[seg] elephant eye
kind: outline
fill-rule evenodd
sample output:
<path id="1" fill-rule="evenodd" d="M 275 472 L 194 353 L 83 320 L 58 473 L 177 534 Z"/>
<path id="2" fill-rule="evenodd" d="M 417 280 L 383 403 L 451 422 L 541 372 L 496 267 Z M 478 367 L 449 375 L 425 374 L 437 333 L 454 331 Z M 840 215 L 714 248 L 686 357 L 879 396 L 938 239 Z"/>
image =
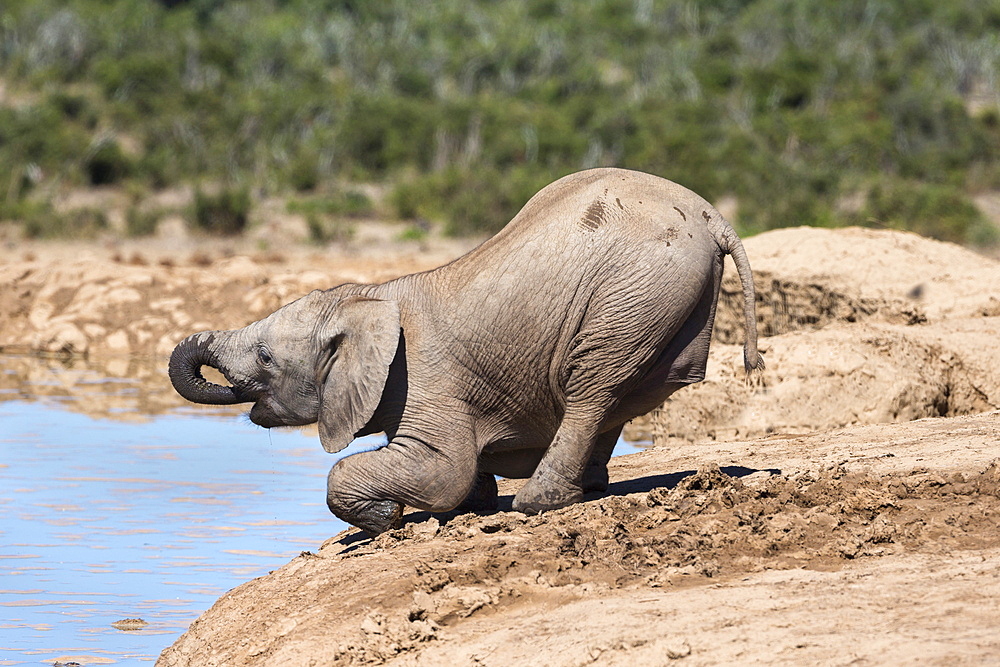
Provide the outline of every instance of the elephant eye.
<path id="1" fill-rule="evenodd" d="M 273 359 L 271 355 L 266 348 L 262 347 L 258 347 L 258 358 L 262 365 L 269 365 L 273 363 Z"/>

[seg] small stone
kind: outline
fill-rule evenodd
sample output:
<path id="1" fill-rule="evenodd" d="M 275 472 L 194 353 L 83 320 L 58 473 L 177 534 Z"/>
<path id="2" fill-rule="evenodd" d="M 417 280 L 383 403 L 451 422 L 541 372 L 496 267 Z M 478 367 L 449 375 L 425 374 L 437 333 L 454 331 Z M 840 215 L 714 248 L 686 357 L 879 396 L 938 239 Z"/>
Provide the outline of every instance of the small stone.
<path id="1" fill-rule="evenodd" d="M 141 618 L 125 618 L 111 623 L 111 625 L 117 629 L 124 631 L 136 631 L 142 629 L 149 624 Z"/>
<path id="2" fill-rule="evenodd" d="M 681 659 L 690 656 L 692 650 L 690 646 L 686 641 L 674 644 L 668 644 L 665 648 L 665 654 L 668 659 L 673 660 Z"/>
<path id="3" fill-rule="evenodd" d="M 371 635 L 379 635 L 383 634 L 383 629 L 382 624 L 383 618 L 380 614 L 374 613 L 365 618 L 360 625 L 360 629 L 366 634 Z"/>

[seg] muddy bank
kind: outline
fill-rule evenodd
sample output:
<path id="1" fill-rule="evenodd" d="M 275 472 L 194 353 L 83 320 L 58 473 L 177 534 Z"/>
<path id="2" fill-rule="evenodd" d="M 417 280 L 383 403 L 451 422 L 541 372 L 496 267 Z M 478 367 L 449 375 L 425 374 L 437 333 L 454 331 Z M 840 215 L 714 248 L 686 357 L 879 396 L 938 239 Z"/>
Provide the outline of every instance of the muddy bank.
<path id="1" fill-rule="evenodd" d="M 802 329 L 814 329 L 828 324 L 873 321 L 907 325 L 950 318 L 1000 315 L 1000 262 L 955 245 L 930 239 L 908 232 L 857 228 L 829 229 L 803 227 L 774 230 L 745 240 L 745 246 L 754 271 L 761 335 L 770 336 Z M 742 320 L 738 281 L 731 264 L 725 277 L 716 324 L 717 339 L 731 344 L 742 340 Z"/>
<path id="2" fill-rule="evenodd" d="M 675 439 L 691 441 L 825 430 L 855 424 L 902 422 L 920 418 L 972 414 L 1000 408 L 1000 376 L 993 370 L 1000 365 L 1000 317 L 954 318 L 910 327 L 877 322 L 850 324 L 837 323 L 818 330 L 800 330 L 768 338 L 761 343 L 768 371 L 748 385 L 741 363 L 741 346 L 716 344 L 711 351 L 706 380 L 674 395 L 669 401 L 632 425 L 638 431 L 645 431 L 657 444 L 665 445 Z"/>
<path id="3" fill-rule="evenodd" d="M 1000 641 L 983 623 L 998 609 L 1000 545 L 1000 462 L 986 460 L 1000 435 L 997 413 L 981 416 L 859 428 L 838 433 L 835 447 L 821 435 L 733 444 L 739 451 L 689 445 L 685 451 L 658 448 L 614 461 L 609 495 L 533 518 L 516 513 L 431 517 L 417 513 L 402 528 L 370 541 L 349 530 L 267 576 L 251 581 L 222 597 L 160 660 L 159 665 L 269 665 L 438 664 L 660 665 L 673 658 L 700 665 L 730 661 L 843 663 L 829 652 L 847 650 L 854 660 L 881 662 L 888 653 L 896 662 L 961 656 L 975 661 L 996 654 Z M 930 600 L 947 600 L 955 616 L 941 621 Z M 921 604 L 911 609 L 917 577 Z M 918 452 L 931 466 L 912 465 Z M 698 471 L 686 467 L 692 457 L 700 461 Z M 517 486 L 508 482 L 502 493 L 512 494 Z M 904 614 L 910 622 L 893 625 Z"/>

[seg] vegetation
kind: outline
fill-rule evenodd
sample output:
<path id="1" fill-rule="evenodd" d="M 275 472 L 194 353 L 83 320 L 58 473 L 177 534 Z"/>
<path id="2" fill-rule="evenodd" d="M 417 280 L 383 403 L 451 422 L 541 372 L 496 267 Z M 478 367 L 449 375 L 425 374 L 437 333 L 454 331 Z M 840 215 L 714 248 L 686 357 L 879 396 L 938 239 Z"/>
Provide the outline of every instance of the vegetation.
<path id="1" fill-rule="evenodd" d="M 350 184 L 377 183 L 390 189 L 391 212 L 401 218 L 441 221 L 455 234 L 496 230 L 542 185 L 566 173 L 601 164 L 647 170 L 684 184 L 714 201 L 730 196 L 737 203 L 736 222 L 744 233 L 797 224 L 873 224 L 912 229 L 952 241 L 984 243 L 995 238 L 971 197 L 1000 187 L 1000 2 L 891 0 L 534 0 L 444 0 L 427 4 L 398 0 L 6 0 L 0 7 L 0 219 L 20 219 L 31 234 L 57 234 L 59 225 L 39 225 L 55 192 L 66 188 L 108 186 L 151 191 L 183 185 L 197 187 L 192 221 L 209 231 L 239 232 L 255 199 L 279 195 L 297 201 L 327 198 L 338 203 L 308 211 L 317 239 L 332 234 L 318 219 L 375 211 L 370 201 L 349 201 Z M 136 234 L 150 230 L 149 220 L 133 218 Z M 86 229 L 100 228 L 102 220 L 84 215 Z"/>

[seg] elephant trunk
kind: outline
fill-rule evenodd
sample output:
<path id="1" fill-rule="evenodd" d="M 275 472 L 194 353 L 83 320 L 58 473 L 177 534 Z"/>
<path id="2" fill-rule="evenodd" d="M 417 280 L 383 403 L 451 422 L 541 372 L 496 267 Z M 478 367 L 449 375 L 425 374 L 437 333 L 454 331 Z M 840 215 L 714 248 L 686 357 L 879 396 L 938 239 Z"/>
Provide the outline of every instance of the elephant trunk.
<path id="1" fill-rule="evenodd" d="M 198 403 L 216 405 L 229 405 L 248 402 L 255 400 L 237 387 L 215 384 L 205 379 L 201 371 L 202 366 L 208 366 L 223 371 L 216 354 L 217 340 L 225 332 L 202 332 L 189 337 L 176 346 L 171 356 L 168 371 L 171 382 L 176 391 L 187 400 Z"/>

